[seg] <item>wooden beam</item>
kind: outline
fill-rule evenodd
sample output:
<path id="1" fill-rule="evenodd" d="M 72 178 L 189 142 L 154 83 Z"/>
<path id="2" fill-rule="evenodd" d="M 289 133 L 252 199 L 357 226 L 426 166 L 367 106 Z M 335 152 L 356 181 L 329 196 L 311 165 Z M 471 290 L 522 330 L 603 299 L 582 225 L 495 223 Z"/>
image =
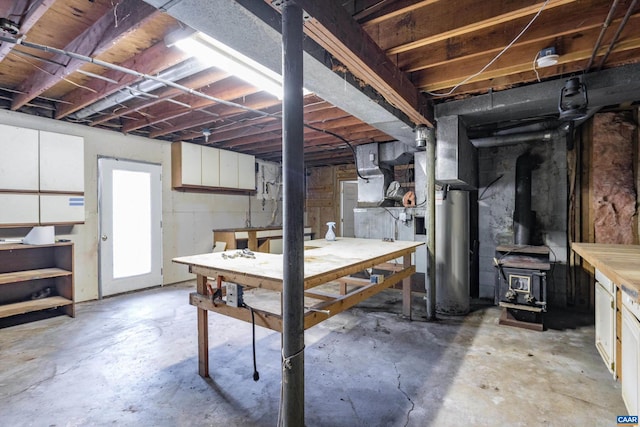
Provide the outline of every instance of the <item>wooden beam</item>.
<path id="1" fill-rule="evenodd" d="M 499 2 L 478 2 L 474 0 L 458 0 L 454 7 L 442 7 L 441 2 L 417 10 L 407 15 L 402 15 L 375 25 L 363 25 L 365 29 L 388 55 L 404 52 L 439 41 L 502 24 L 515 19 L 536 14 L 544 2 L 540 0 L 532 5 L 530 0 L 513 0 L 507 3 Z M 577 0 L 550 0 L 545 7 L 545 11 L 566 4 L 574 2 Z"/>
<path id="2" fill-rule="evenodd" d="M 466 70 L 461 72 L 454 66 L 435 67 L 415 73 L 415 79 L 417 86 L 426 91 L 432 92 L 447 89 L 456 85 L 467 76 Z M 531 51 L 526 55 L 520 51 L 510 55 L 505 55 L 495 63 L 494 67 L 471 79 L 466 83 L 483 82 L 501 77 L 527 72 L 533 72 L 532 58 Z M 582 62 L 589 59 L 592 53 L 591 39 L 585 38 L 573 38 L 564 41 L 568 44 L 572 44 L 577 47 L 582 43 L 587 44 L 576 50 L 568 49 L 568 53 L 560 56 L 556 66 L 541 70 L 548 76 L 551 70 L 557 70 L 558 74 L 568 71 L 562 66 L 570 66 L 578 64 L 582 67 Z M 616 43 L 612 52 L 619 53 L 640 48 L 640 37 L 632 38 L 630 33 L 627 38 Z M 474 67 L 486 63 L 486 57 L 478 58 L 469 66 Z M 597 57 L 603 55 L 609 45 L 600 47 Z M 444 76 L 447 78 L 435 80 L 440 76 Z M 631 26 L 627 28 L 632 32 L 633 22 Z"/>
<path id="3" fill-rule="evenodd" d="M 54 0 L 40 0 L 36 2 L 29 0 L 17 0 L 15 1 L 3 1 L 0 7 L 0 16 L 5 17 L 10 17 L 11 21 L 15 15 L 21 17 L 17 23 L 19 26 L 19 35 L 25 35 L 51 7 L 54 3 Z M 14 44 L 5 42 L 0 45 L 0 61 L 1 63 L 14 46 Z"/>
<path id="4" fill-rule="evenodd" d="M 496 55 L 527 25 L 532 17 L 526 16 L 498 26 L 492 26 L 458 36 L 435 42 L 421 47 L 397 54 L 397 63 L 399 68 L 406 72 L 412 72 L 457 61 L 463 66 L 463 62 L 470 58 L 491 54 Z M 556 46 L 556 39 L 566 36 L 573 35 L 577 37 L 583 37 L 582 32 L 595 28 L 601 29 L 603 16 L 607 14 L 611 4 L 602 0 L 587 0 L 583 6 L 579 24 L 567 19 L 573 12 L 575 5 L 569 4 L 559 7 L 551 14 L 541 14 L 534 25 L 530 27 L 518 41 L 511 46 L 510 50 L 516 50 L 533 43 L 535 53 L 544 47 Z M 619 15 L 623 15 L 625 10 L 620 10 Z M 617 27 L 617 23 L 613 22 L 612 27 Z"/>
<path id="5" fill-rule="evenodd" d="M 331 0 L 320 2 L 309 0 L 297 0 L 297 2 L 312 18 L 305 23 L 305 32 L 346 66 L 352 73 L 379 92 L 386 100 L 406 114 L 415 124 L 433 125 L 433 108 L 427 104 L 427 100 L 418 92 L 407 76 L 397 68 L 371 38 L 345 10 L 337 0 Z"/>
<path id="6" fill-rule="evenodd" d="M 414 0 L 396 0 L 391 2 L 379 1 L 378 4 L 355 15 L 354 18 L 360 22 L 363 20 L 367 21 L 362 25 L 373 25 L 395 17 L 409 13 L 415 10 L 429 5 L 435 3 L 440 0 L 424 0 L 420 1 Z"/>
<path id="7" fill-rule="evenodd" d="M 214 303 L 205 295 L 197 293 L 190 293 L 190 304 L 196 306 L 199 310 L 203 310 L 204 312 L 211 311 L 250 323 L 252 322 L 250 310 L 246 308 L 229 306 L 225 302 L 221 301 Z M 270 329 L 278 332 L 282 332 L 282 319 L 281 315 L 254 308 L 255 320 L 256 325 Z"/>
<path id="8" fill-rule="evenodd" d="M 64 96 L 57 109 L 55 118 L 60 119 L 126 87 L 140 80 L 139 77 L 113 70 L 109 70 L 103 76 L 119 83 L 113 83 L 100 79 L 95 79 L 85 85 L 88 89 L 77 89 Z M 125 61 L 120 65 L 126 68 L 132 69 L 144 74 L 156 74 L 187 59 L 189 55 L 176 48 L 167 48 L 164 41 L 160 41 L 140 54 Z"/>
<path id="9" fill-rule="evenodd" d="M 113 9 L 111 9 L 90 27 L 66 46 L 63 50 L 87 56 L 97 56 L 111 48 L 119 41 L 138 28 L 157 13 L 157 9 L 140 0 L 123 0 L 118 5 L 118 16 L 122 16 L 122 20 L 115 21 Z M 11 108 L 13 111 L 18 109 L 56 84 L 61 79 L 71 74 L 87 63 L 79 59 L 69 59 L 66 55 L 58 54 L 53 57 L 53 61 L 60 63 L 67 63 L 64 67 L 48 62 L 44 64 L 18 87 L 19 94 L 14 97 Z"/>

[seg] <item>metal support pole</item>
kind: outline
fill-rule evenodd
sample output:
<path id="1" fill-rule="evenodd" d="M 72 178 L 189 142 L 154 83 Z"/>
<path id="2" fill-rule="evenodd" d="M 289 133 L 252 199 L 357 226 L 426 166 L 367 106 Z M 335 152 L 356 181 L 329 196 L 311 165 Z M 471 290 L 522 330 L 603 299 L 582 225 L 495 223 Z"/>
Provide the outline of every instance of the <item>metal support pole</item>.
<path id="1" fill-rule="evenodd" d="M 436 249 L 435 228 L 435 162 L 436 140 L 434 133 L 426 141 L 426 188 L 425 190 L 426 200 L 425 221 L 427 237 L 427 263 L 426 284 L 425 282 L 427 320 L 432 321 L 436 319 L 436 268 L 435 253 Z"/>
<path id="2" fill-rule="evenodd" d="M 304 262 L 303 229 L 304 183 L 303 96 L 303 51 L 302 44 L 303 34 L 302 9 L 293 0 L 284 0 L 282 9 L 283 78 L 284 82 L 283 115 L 283 174 L 284 178 L 283 195 L 283 293 L 282 297 L 283 311 L 282 354 L 283 359 L 282 386 L 282 398 L 280 410 L 280 426 L 304 426 Z"/>

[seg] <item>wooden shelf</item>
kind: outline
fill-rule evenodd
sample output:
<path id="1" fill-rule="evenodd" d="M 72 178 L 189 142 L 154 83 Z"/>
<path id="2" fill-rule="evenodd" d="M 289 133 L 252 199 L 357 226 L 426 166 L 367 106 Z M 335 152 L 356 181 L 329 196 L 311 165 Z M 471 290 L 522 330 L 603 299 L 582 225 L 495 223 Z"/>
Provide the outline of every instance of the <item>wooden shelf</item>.
<path id="1" fill-rule="evenodd" d="M 34 311 L 60 307 L 73 304 L 72 300 L 59 296 L 50 297 L 34 300 L 20 302 L 11 304 L 7 304 L 0 306 L 0 318 L 2 318 Z"/>
<path id="2" fill-rule="evenodd" d="M 31 312 L 56 308 L 59 313 L 75 317 L 74 290 L 74 270 L 73 251 L 74 247 L 72 242 L 61 242 L 46 245 L 4 244 L 0 245 L 0 318 L 22 315 Z M 34 295 L 51 295 L 45 298 L 31 299 Z M 28 321 L 36 317 L 25 316 L 23 320 Z"/>
<path id="3" fill-rule="evenodd" d="M 41 279 L 59 277 L 70 276 L 73 272 L 59 268 L 42 268 L 44 269 L 39 269 L 4 273 L 0 274 L 0 285 L 5 284 Z"/>

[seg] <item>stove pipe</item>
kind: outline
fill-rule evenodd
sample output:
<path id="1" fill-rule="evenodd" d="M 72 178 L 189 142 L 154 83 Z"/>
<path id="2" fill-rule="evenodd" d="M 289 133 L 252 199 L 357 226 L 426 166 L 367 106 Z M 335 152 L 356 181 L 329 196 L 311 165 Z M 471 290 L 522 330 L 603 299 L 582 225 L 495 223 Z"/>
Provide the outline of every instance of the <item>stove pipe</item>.
<path id="1" fill-rule="evenodd" d="M 532 178 L 532 171 L 538 167 L 541 162 L 539 157 L 526 152 L 518 157 L 516 163 L 516 178 L 515 201 L 515 206 L 513 218 L 514 236 L 514 244 L 519 245 L 530 245 L 533 232 L 535 214 L 531 209 L 531 195 L 532 189 L 531 184 Z"/>

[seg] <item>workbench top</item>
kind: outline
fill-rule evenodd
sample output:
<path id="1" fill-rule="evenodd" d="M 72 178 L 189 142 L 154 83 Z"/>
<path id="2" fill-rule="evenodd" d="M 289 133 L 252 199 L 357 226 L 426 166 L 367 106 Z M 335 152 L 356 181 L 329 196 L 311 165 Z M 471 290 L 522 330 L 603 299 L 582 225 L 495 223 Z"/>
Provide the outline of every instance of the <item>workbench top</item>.
<path id="1" fill-rule="evenodd" d="M 416 247 L 424 244 L 423 242 L 405 241 L 384 241 L 380 239 L 338 238 L 334 241 L 328 241 L 324 239 L 305 241 L 304 262 L 304 270 L 305 288 L 316 279 L 323 278 L 330 276 L 341 277 L 389 260 L 402 256 L 414 251 Z M 279 281 L 283 280 L 283 255 L 255 252 L 255 259 L 242 257 L 230 258 L 224 258 L 223 254 L 236 254 L 238 250 L 203 254 L 174 258 L 173 262 L 216 270 L 222 272 L 230 272 L 252 277 L 269 279 Z"/>
<path id="2" fill-rule="evenodd" d="M 599 270 L 623 290 L 637 301 L 639 301 L 640 289 L 640 245 L 599 244 L 597 243 L 572 243 L 572 250 L 582 257 L 586 261 Z"/>

